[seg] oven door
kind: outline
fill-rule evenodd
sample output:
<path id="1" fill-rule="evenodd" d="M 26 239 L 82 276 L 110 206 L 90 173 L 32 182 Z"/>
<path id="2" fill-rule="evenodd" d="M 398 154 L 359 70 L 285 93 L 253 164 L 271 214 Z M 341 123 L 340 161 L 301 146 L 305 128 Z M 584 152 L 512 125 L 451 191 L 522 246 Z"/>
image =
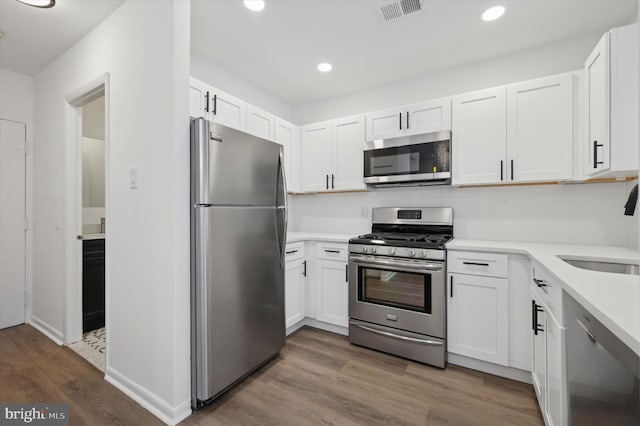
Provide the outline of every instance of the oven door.
<path id="1" fill-rule="evenodd" d="M 351 254 L 349 258 L 349 314 L 350 318 L 422 334 L 443 338 L 445 337 L 445 269 L 444 262 L 434 261 L 390 258 L 390 257 Z"/>

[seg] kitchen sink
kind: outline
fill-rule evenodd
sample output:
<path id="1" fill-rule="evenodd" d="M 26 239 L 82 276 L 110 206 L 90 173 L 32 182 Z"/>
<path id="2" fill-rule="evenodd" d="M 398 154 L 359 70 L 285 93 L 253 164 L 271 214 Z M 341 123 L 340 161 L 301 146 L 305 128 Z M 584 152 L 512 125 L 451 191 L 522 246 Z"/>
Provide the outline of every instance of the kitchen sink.
<path id="1" fill-rule="evenodd" d="M 566 258 L 560 257 L 561 260 L 575 267 L 588 270 L 631 275 L 639 275 L 639 265 L 633 263 L 611 262 L 596 261 L 576 259 Z"/>

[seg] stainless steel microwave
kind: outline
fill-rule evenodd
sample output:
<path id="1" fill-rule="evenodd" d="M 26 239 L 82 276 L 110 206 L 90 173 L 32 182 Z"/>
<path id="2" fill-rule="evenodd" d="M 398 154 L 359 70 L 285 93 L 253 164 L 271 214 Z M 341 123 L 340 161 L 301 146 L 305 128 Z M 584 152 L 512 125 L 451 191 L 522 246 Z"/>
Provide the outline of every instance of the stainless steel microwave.
<path id="1" fill-rule="evenodd" d="M 368 142 L 364 154 L 364 183 L 373 186 L 408 186 L 446 184 L 450 184 L 451 174 L 451 131 L 446 131 Z"/>

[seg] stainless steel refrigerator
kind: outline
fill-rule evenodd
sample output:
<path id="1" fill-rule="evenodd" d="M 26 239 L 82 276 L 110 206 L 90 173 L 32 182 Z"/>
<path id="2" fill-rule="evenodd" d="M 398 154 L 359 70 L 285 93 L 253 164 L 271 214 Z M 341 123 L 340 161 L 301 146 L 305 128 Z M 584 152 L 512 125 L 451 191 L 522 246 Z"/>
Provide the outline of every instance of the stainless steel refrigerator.
<path id="1" fill-rule="evenodd" d="M 283 154 L 281 145 L 223 126 L 214 124 L 202 118 L 191 119 L 191 170 L 192 318 L 192 406 L 196 408 L 214 399 L 256 369 L 278 354 L 285 342 L 284 285 L 284 256 L 287 223 L 286 188 L 283 167 Z"/>

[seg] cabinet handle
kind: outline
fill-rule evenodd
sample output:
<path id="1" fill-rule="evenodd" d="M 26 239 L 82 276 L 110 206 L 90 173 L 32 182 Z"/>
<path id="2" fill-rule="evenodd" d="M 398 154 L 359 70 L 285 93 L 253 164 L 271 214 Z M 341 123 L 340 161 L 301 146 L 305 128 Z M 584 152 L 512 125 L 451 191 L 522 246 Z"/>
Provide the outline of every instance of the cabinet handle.
<path id="1" fill-rule="evenodd" d="M 540 305 L 535 304 L 535 329 L 534 331 L 536 335 L 540 332 L 543 332 L 544 330 L 538 323 L 538 313 L 544 311 L 541 307 Z"/>
<path id="2" fill-rule="evenodd" d="M 547 287 L 548 285 L 544 280 L 533 278 L 533 280 L 537 286 L 537 287 L 541 288 L 543 287 Z"/>
<path id="3" fill-rule="evenodd" d="M 402 130 L 402 114 L 400 111 L 399 116 L 399 129 Z"/>
<path id="4" fill-rule="evenodd" d="M 209 112 L 210 102 L 210 94 L 208 90 L 205 95 L 206 102 L 205 111 L 205 112 Z"/>
<path id="5" fill-rule="evenodd" d="M 339 254 L 340 252 L 339 250 L 325 249 L 323 250 L 327 253 L 332 253 Z"/>
<path id="6" fill-rule="evenodd" d="M 514 161 L 512 158 L 510 162 L 511 168 L 511 179 L 513 182 L 514 178 Z"/>
<path id="7" fill-rule="evenodd" d="M 450 278 L 450 298 L 453 298 L 453 275 L 451 275 Z"/>
<path id="8" fill-rule="evenodd" d="M 217 95 L 214 95 L 213 100 L 213 114 L 216 115 L 217 115 Z"/>
<path id="9" fill-rule="evenodd" d="M 303 274 L 302 274 L 305 278 L 307 275 L 307 262 L 305 259 L 303 262 Z"/>
<path id="10" fill-rule="evenodd" d="M 504 164 L 503 166 L 504 160 L 501 160 L 500 163 L 500 180 L 503 181 L 504 179 Z"/>
<path id="11" fill-rule="evenodd" d="M 334 189 L 335 187 L 335 177 L 333 173 L 331 176 L 331 188 Z"/>
<path id="12" fill-rule="evenodd" d="M 292 254 L 298 252 L 298 250 L 289 250 L 291 251 L 286 251 L 286 254 Z"/>
<path id="13" fill-rule="evenodd" d="M 410 127 L 410 116 L 409 111 L 406 112 L 407 116 L 406 120 L 407 122 L 406 129 L 409 129 Z"/>
<path id="14" fill-rule="evenodd" d="M 603 147 L 603 145 L 597 143 L 597 140 L 594 140 L 593 143 L 593 168 L 596 169 L 597 169 L 598 165 L 600 165 L 604 163 L 602 161 L 598 161 L 597 156 L 597 148 L 599 147 Z"/>
<path id="15" fill-rule="evenodd" d="M 345 267 L 345 282 L 348 282 L 349 280 L 348 268 L 348 264 L 346 264 Z"/>
<path id="16" fill-rule="evenodd" d="M 326 178 L 326 188 L 328 191 L 329 187 L 329 176 L 327 173 Z"/>
<path id="17" fill-rule="evenodd" d="M 532 300 L 532 330 L 534 331 L 534 335 L 538 335 L 539 332 L 543 332 L 544 330 L 538 323 L 538 314 L 539 312 L 543 312 L 543 309 Z"/>
<path id="18" fill-rule="evenodd" d="M 466 265 L 484 266 L 487 266 L 488 268 L 489 264 L 487 263 L 475 262 L 471 262 L 463 261 L 463 264 Z"/>

